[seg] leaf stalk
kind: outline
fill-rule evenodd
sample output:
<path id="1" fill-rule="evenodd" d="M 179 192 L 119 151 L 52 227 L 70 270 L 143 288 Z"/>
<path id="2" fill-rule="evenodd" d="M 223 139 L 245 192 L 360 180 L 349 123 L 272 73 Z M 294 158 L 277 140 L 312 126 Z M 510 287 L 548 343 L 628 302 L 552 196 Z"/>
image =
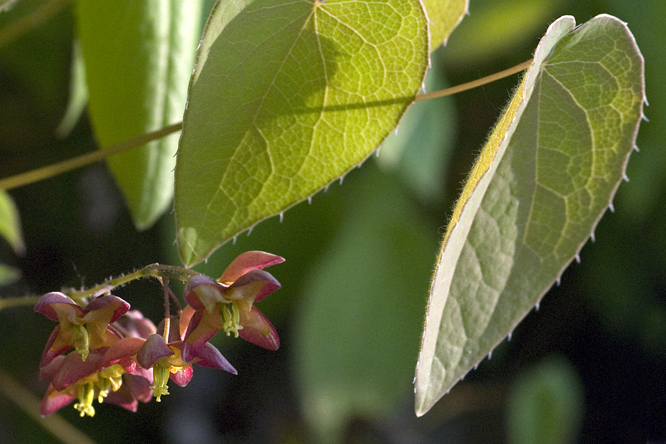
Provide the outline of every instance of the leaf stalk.
<path id="1" fill-rule="evenodd" d="M 147 143 L 181 130 L 184 123 L 180 122 L 138 137 L 114 146 L 98 150 L 70 159 L 0 180 L 0 189 L 5 190 L 16 188 L 43 180 L 99 161 L 111 156 L 143 145 Z M 497 80 L 513 75 L 526 69 L 533 63 L 531 59 L 516 66 L 482 78 L 453 87 L 437 91 L 417 95 L 414 100 L 415 102 L 447 96 L 478 87 Z"/>

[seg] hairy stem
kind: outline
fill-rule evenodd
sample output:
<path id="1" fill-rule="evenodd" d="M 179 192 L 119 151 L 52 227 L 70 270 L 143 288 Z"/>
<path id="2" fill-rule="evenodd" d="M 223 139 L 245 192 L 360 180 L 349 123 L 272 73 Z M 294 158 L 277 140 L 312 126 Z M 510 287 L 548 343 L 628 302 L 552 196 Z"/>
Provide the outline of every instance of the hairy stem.
<path id="1" fill-rule="evenodd" d="M 531 59 L 527 61 L 508 69 L 493 74 L 474 81 L 469 82 L 456 86 L 433 92 L 421 94 L 416 96 L 415 101 L 427 100 L 454 94 L 481 86 L 489 83 L 512 75 L 527 69 L 532 63 Z"/>
<path id="2" fill-rule="evenodd" d="M 190 277 L 201 274 L 193 270 L 177 266 L 169 265 L 163 265 L 155 263 L 134 272 L 115 278 L 106 281 L 88 289 L 66 291 L 65 293 L 74 300 L 78 301 L 95 296 L 99 296 L 109 292 L 115 288 L 137 279 L 148 277 L 152 277 L 187 281 Z"/>
<path id="3" fill-rule="evenodd" d="M 165 265 L 154 263 L 134 272 L 115 278 L 111 279 L 87 289 L 81 290 L 70 289 L 62 292 L 78 303 L 82 303 L 85 299 L 105 294 L 120 286 L 137 279 L 148 277 L 162 278 L 166 280 L 173 279 L 187 281 L 190 277 L 201 274 L 193 270 L 177 266 L 169 265 Z M 13 307 L 35 305 L 42 296 L 40 295 L 32 295 L 21 297 L 0 299 L 0 310 Z"/>

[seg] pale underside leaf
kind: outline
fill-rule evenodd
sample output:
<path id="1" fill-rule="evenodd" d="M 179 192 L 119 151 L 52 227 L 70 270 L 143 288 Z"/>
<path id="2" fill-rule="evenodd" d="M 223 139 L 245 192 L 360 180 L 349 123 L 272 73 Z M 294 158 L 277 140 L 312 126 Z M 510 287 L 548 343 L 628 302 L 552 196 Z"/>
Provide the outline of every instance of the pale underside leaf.
<path id="1" fill-rule="evenodd" d="M 536 50 L 535 61 L 481 154 L 456 207 L 444 240 L 433 282 L 415 382 L 417 415 L 422 415 L 462 377 L 497 345 L 537 303 L 577 255 L 605 211 L 624 176 L 626 164 L 634 146 L 644 100 L 643 59 L 627 26 L 612 16 L 600 15 L 574 30 L 573 17 L 562 17 L 551 26 Z"/>
<path id="2" fill-rule="evenodd" d="M 184 264 L 193 265 L 203 260 L 220 245 L 264 219 L 277 214 L 310 196 L 363 161 L 392 130 L 421 87 L 428 61 L 427 24 L 422 7 L 417 0 L 367 1 L 256 0 L 252 2 L 236 0 L 218 2 L 208 22 L 198 54 L 190 89 L 176 169 L 175 205 L 179 251 Z"/>

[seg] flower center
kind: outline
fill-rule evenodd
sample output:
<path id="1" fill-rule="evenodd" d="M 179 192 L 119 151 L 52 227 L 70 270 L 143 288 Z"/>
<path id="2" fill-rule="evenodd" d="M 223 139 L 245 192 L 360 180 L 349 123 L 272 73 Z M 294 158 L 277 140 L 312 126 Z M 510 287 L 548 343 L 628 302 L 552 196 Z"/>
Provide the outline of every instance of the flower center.
<path id="1" fill-rule="evenodd" d="M 222 310 L 223 324 L 223 331 L 229 336 L 232 332 L 235 338 L 239 337 L 238 331 L 243 328 L 240 324 L 240 314 L 238 306 L 234 301 L 229 304 L 225 304 Z"/>
<path id="2" fill-rule="evenodd" d="M 117 391 L 122 385 L 122 374 L 124 373 L 123 369 L 119 364 L 115 364 L 104 369 L 98 373 L 98 382 L 97 384 L 99 388 L 98 402 L 102 403 L 104 398 L 106 398 L 111 391 Z"/>
<path id="3" fill-rule="evenodd" d="M 169 378 L 170 370 L 170 366 L 168 362 L 164 363 L 160 362 L 165 358 L 161 358 L 153 367 L 153 376 L 154 384 L 150 388 L 153 392 L 153 396 L 155 397 L 157 402 L 161 402 L 161 396 L 169 394 L 167 385 Z"/>
<path id="4" fill-rule="evenodd" d="M 76 350 L 81 356 L 83 362 L 87 359 L 89 352 L 90 339 L 90 335 L 86 325 L 74 325 L 72 328 L 71 337 L 71 341 Z"/>

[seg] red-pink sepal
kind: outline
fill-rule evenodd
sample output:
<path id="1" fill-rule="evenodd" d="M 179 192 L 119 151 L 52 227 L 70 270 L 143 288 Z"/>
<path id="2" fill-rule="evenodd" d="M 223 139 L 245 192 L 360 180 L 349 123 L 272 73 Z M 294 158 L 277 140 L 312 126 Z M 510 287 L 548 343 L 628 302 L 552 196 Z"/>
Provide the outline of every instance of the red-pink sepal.
<path id="1" fill-rule="evenodd" d="M 217 304 L 230 302 L 224 298 L 222 293 L 226 287 L 203 275 L 197 275 L 189 279 L 186 284 L 184 292 L 184 298 L 189 305 L 196 310 L 205 310 L 212 311 Z"/>
<path id="2" fill-rule="evenodd" d="M 235 301 L 241 309 L 248 311 L 251 304 L 261 301 L 268 295 L 281 287 L 280 283 L 269 273 L 262 270 L 252 270 L 240 277 L 225 290 L 225 298 L 231 301 Z"/>
<path id="3" fill-rule="evenodd" d="M 178 320 L 179 330 L 181 336 L 180 339 L 182 340 L 186 337 L 188 328 L 192 318 L 195 315 L 196 311 L 192 306 L 188 304 L 183 308 L 181 312 Z"/>
<path id="4" fill-rule="evenodd" d="M 81 360 L 81 356 L 77 353 L 73 352 L 63 358 L 58 369 L 52 377 L 51 382 L 56 390 L 61 391 L 65 389 L 78 381 L 95 373 L 101 369 L 100 365 L 104 356 L 105 349 L 95 349 L 90 351 L 88 358 L 84 361 Z"/>
<path id="5" fill-rule="evenodd" d="M 240 324 L 243 328 L 238 331 L 240 337 L 245 340 L 254 344 L 273 351 L 277 350 L 281 344 L 276 330 L 269 320 L 266 318 L 260 310 L 253 306 L 249 312 L 240 311 Z"/>
<path id="6" fill-rule="evenodd" d="M 38 379 L 41 380 L 45 379 L 51 381 L 60 367 L 65 357 L 64 355 L 60 355 L 56 357 L 46 365 L 41 367 L 40 368 L 38 376 Z"/>
<path id="7" fill-rule="evenodd" d="M 195 363 L 200 366 L 224 370 L 232 374 L 237 375 L 237 371 L 219 351 L 218 349 L 208 342 L 204 342 L 197 344 L 183 342 L 182 344 L 181 355 L 184 362 L 191 363 Z"/>
<path id="8" fill-rule="evenodd" d="M 71 320 L 70 322 L 75 323 L 75 319 L 78 315 L 82 315 L 86 312 L 82 307 L 78 306 L 71 298 L 60 292 L 50 292 L 41 297 L 34 307 L 34 311 L 42 314 L 52 321 L 59 322 L 63 313 L 71 311 L 72 312 L 70 316 Z M 51 304 L 65 304 L 59 311 Z"/>
<path id="9" fill-rule="evenodd" d="M 119 340 L 108 349 L 105 354 L 101 363 L 101 368 L 105 368 L 115 364 L 119 364 L 128 372 L 133 372 L 137 363 L 134 362 L 133 356 L 137 354 L 146 341 L 145 339 L 137 337 L 127 337 Z"/>
<path id="10" fill-rule="evenodd" d="M 193 368 L 191 365 L 182 370 L 174 373 L 170 373 L 169 378 L 171 380 L 179 386 L 184 387 L 189 383 L 193 376 Z"/>
<path id="11" fill-rule="evenodd" d="M 196 310 L 208 309 L 211 310 L 214 305 L 221 302 L 230 302 L 223 298 L 222 293 L 226 287 L 204 275 L 197 275 L 192 277 L 187 281 L 184 292 L 184 297 L 187 303 Z"/>
<path id="12" fill-rule="evenodd" d="M 86 323 L 100 324 L 108 324 L 116 321 L 129 310 L 130 304 L 118 297 L 113 295 L 106 295 L 98 298 L 90 302 L 85 308 L 86 313 L 83 319 Z"/>
<path id="13" fill-rule="evenodd" d="M 40 360 L 40 367 L 43 367 L 47 365 L 56 357 L 64 353 L 73 347 L 70 343 L 69 338 L 71 334 L 65 339 L 60 341 L 58 345 L 54 347 L 55 342 L 59 338 L 61 330 L 61 326 L 57 325 L 48 339 Z"/>
<path id="14" fill-rule="evenodd" d="M 234 259 L 225 270 L 222 275 L 217 281 L 224 284 L 234 282 L 240 277 L 253 270 L 259 270 L 285 261 L 285 259 L 279 256 L 273 254 L 260 251 L 249 251 L 241 254 Z"/>
<path id="15" fill-rule="evenodd" d="M 154 323 L 149 319 L 144 317 L 142 313 L 138 310 L 129 310 L 126 314 L 118 319 L 115 324 L 125 337 L 136 337 L 146 339 L 152 334 L 156 333 L 157 329 Z"/>
<path id="16" fill-rule="evenodd" d="M 59 292 L 50 292 L 41 297 L 34 307 L 34 311 L 42 314 L 52 321 L 61 322 L 65 320 L 73 324 L 94 323 L 103 323 L 108 324 L 114 321 L 127 312 L 130 306 L 127 302 L 117 296 L 109 295 L 98 298 L 91 302 L 84 308 L 79 306 L 70 298 L 64 294 Z"/>
<path id="17" fill-rule="evenodd" d="M 158 334 L 153 334 L 146 339 L 145 342 L 138 351 L 136 360 L 144 369 L 152 368 L 159 359 L 165 357 L 174 355 L 175 353 L 167 344 L 163 337 Z"/>
<path id="18" fill-rule="evenodd" d="M 191 344 L 195 347 L 199 347 L 208 341 L 218 333 L 223 327 L 219 311 L 219 307 L 218 305 L 210 316 L 205 310 L 196 310 L 191 318 L 184 337 L 187 344 Z M 186 358 L 186 362 L 189 362 Z"/>
<path id="19" fill-rule="evenodd" d="M 40 416 L 45 417 L 53 413 L 72 402 L 75 398 L 68 394 L 59 392 L 50 384 L 45 395 L 42 400 L 40 406 Z"/>
<path id="20" fill-rule="evenodd" d="M 144 403 L 149 402 L 152 398 L 153 393 L 150 387 L 153 381 L 152 376 L 152 371 L 151 371 L 144 375 L 130 374 L 123 374 L 123 386 L 125 386 L 136 399 Z M 136 370 L 140 370 L 139 366 Z"/>
<path id="21" fill-rule="evenodd" d="M 107 403 L 117 405 L 131 412 L 136 412 L 138 409 L 138 401 L 133 395 L 125 386 L 126 382 L 123 377 L 123 383 L 120 388 L 116 392 L 112 391 L 104 398 L 104 402 Z"/>

